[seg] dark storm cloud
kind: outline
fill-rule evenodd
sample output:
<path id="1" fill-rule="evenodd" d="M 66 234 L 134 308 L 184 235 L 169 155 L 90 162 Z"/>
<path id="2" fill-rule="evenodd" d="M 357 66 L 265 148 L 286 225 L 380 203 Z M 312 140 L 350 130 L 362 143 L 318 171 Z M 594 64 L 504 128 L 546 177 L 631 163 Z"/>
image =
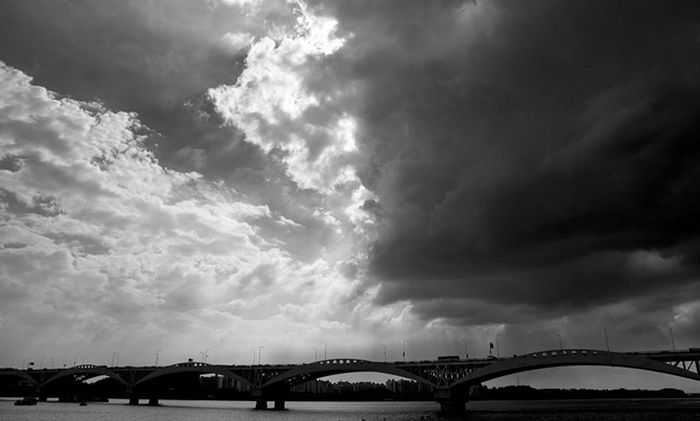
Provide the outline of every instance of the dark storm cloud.
<path id="1" fill-rule="evenodd" d="M 213 83 L 230 81 L 235 75 L 232 70 L 242 59 L 210 43 L 212 35 L 208 30 L 218 30 L 221 37 L 232 26 L 225 25 L 227 15 L 219 8 L 209 6 L 206 2 L 149 2 L 127 1 L 105 2 L 75 1 L 11 1 L 2 2 L 0 13 L 2 37 L 0 43 L 3 59 L 8 64 L 22 69 L 34 76 L 37 82 L 84 100 L 99 98 L 115 108 L 131 110 L 154 104 L 176 102 L 189 95 L 204 91 Z"/>
<path id="2" fill-rule="evenodd" d="M 698 259 L 700 158 L 700 61 L 694 53 L 700 46 L 699 6 L 691 2 L 606 2 L 593 5 L 587 2 L 400 2 L 339 2 L 336 10 L 343 30 L 354 33 L 343 53 L 354 79 L 364 84 L 360 134 L 364 147 L 373 152 L 373 163 L 364 170 L 363 179 L 379 196 L 379 206 L 368 204 L 380 219 L 380 235 L 371 252 L 371 272 L 384 281 L 383 300 L 435 300 L 447 296 L 549 309 L 579 309 L 623 300 L 698 281 Z M 441 317 L 444 306 L 424 304 L 416 308 L 427 317 Z"/>

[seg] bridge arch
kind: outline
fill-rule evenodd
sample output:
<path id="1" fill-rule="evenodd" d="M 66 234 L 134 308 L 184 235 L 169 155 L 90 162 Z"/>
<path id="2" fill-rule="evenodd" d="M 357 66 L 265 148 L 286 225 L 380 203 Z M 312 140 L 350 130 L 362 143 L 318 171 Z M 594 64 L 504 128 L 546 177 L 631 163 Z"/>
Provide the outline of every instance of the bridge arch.
<path id="1" fill-rule="evenodd" d="M 216 374 L 239 381 L 252 387 L 253 385 L 249 380 L 233 372 L 224 366 L 214 365 L 203 363 L 189 362 L 185 362 L 159 368 L 145 376 L 136 382 L 134 386 L 142 385 L 146 382 L 153 380 L 160 377 L 173 374 L 185 373 Z"/>
<path id="2" fill-rule="evenodd" d="M 419 375 L 398 367 L 391 363 L 376 362 L 357 359 L 342 358 L 340 359 L 331 359 L 300 365 L 269 379 L 262 384 L 262 389 L 269 389 L 282 386 L 292 387 L 313 380 L 333 375 L 350 373 L 367 372 L 374 372 L 392 375 L 420 382 L 428 385 L 433 389 L 437 386 L 427 379 Z"/>
<path id="3" fill-rule="evenodd" d="M 449 389 L 458 388 L 476 384 L 507 375 L 521 372 L 554 367 L 575 366 L 603 366 L 628 368 L 667 374 L 690 379 L 700 381 L 700 374 L 640 355 L 596 350 L 551 350 L 533 353 L 506 359 L 498 360 L 489 365 L 476 369 L 450 384 Z"/>
<path id="4" fill-rule="evenodd" d="M 58 373 L 51 377 L 40 385 L 43 387 L 64 377 L 83 374 L 94 375 L 93 377 L 104 376 L 112 378 L 128 387 L 130 386 L 126 380 L 118 374 L 108 369 L 107 366 L 101 366 L 88 364 L 84 364 L 69 368 Z"/>
<path id="5" fill-rule="evenodd" d="M 40 385 L 38 381 L 23 371 L 18 369 L 11 368 L 9 369 L 4 369 L 0 370 L 0 376 L 18 377 L 27 381 L 28 381 L 37 386 Z"/>

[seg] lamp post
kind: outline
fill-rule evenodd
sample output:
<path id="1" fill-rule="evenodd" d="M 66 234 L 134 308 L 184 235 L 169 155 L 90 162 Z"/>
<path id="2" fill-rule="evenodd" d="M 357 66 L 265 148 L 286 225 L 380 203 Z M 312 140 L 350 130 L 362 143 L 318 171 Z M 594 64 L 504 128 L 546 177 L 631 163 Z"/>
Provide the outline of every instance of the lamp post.
<path id="1" fill-rule="evenodd" d="M 606 348 L 609 353 L 610 350 L 609 343 L 608 339 L 607 330 L 606 328 L 603 328 L 604 332 L 605 340 L 606 344 Z"/>
<path id="2" fill-rule="evenodd" d="M 673 332 L 671 327 L 669 327 L 669 331 L 672 344 L 672 348 L 674 352 L 676 350 L 674 336 L 673 337 Z"/>
<path id="3" fill-rule="evenodd" d="M 259 346 L 258 349 L 258 364 L 261 364 L 261 355 L 262 349 L 265 347 L 263 346 Z"/>
<path id="4" fill-rule="evenodd" d="M 402 342 L 403 348 L 402 356 L 404 363 L 406 360 L 406 347 L 407 341 L 405 338 Z"/>
<path id="5" fill-rule="evenodd" d="M 384 357 L 384 361 L 386 364 L 387 360 L 387 348 L 386 344 L 383 344 Z"/>
<path id="6" fill-rule="evenodd" d="M 555 334 L 557 335 L 559 343 L 559 347 L 561 351 L 563 348 L 562 343 L 562 339 L 559 333 Z"/>
<path id="7" fill-rule="evenodd" d="M 326 342 L 324 345 L 324 360 L 327 360 L 327 349 L 328 345 Z"/>
<path id="8" fill-rule="evenodd" d="M 466 339 L 462 341 L 464 345 L 465 357 L 465 359 L 468 359 L 468 339 L 467 341 Z"/>
<path id="9" fill-rule="evenodd" d="M 256 351 L 254 349 L 250 349 L 251 352 L 252 350 L 253 362 L 252 360 L 253 365 L 255 364 L 256 360 Z"/>
<path id="10" fill-rule="evenodd" d="M 319 360 L 317 358 L 317 351 L 318 351 L 317 347 L 312 348 L 314 349 L 314 361 L 315 361 Z"/>
<path id="11" fill-rule="evenodd" d="M 500 358 L 500 334 L 497 334 L 496 342 L 497 358 Z"/>
<path id="12" fill-rule="evenodd" d="M 157 367 L 158 365 L 159 353 L 162 351 L 160 350 L 156 350 L 155 355 L 155 364 L 153 364 Z"/>

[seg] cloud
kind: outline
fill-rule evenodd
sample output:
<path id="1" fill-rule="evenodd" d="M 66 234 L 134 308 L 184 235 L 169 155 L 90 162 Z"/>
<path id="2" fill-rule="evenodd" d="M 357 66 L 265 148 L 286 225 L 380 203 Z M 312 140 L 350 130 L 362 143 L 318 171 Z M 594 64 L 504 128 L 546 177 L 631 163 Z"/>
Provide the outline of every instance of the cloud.
<path id="1" fill-rule="evenodd" d="M 469 348 L 471 356 L 486 356 L 489 342 L 497 341 L 505 355 L 558 346 L 557 334 L 569 346 L 603 347 L 602 327 L 607 327 L 613 348 L 668 348 L 670 326 L 680 347 L 698 340 L 697 158 L 698 64 L 687 52 L 696 47 L 693 3 L 675 7 L 571 4 L 452 1 L 401 1 L 371 2 L 192 1 L 96 4 L 85 2 L 26 4 L 9 0 L 0 6 L 2 70 L 0 88 L 0 335 L 24 340 L 2 342 L 3 356 L 47 348 L 72 360 L 78 343 L 95 343 L 94 362 L 119 349 L 122 361 L 149 363 L 143 349 L 168 349 L 161 361 L 180 361 L 208 346 L 213 360 L 247 362 L 252 348 L 265 345 L 264 360 L 289 362 L 310 358 L 314 344 L 330 343 L 330 355 L 382 359 L 383 344 L 396 359 L 403 340 L 409 341 L 408 358 L 428 358 Z"/>
<path id="2" fill-rule="evenodd" d="M 277 40 L 267 36 L 253 44 L 246 58 L 246 67 L 239 77 L 235 85 L 219 87 L 208 91 L 216 109 L 226 121 L 244 132 L 246 141 L 259 146 L 268 153 L 277 148 L 284 153 L 283 161 L 287 164 L 288 174 L 303 188 L 326 189 L 327 177 L 334 172 L 338 155 L 355 150 L 352 117 L 325 112 L 321 107 L 321 99 L 308 89 L 306 79 L 312 68 L 316 65 L 315 61 L 333 53 L 343 46 L 344 40 L 333 35 L 336 24 L 333 19 L 312 14 L 302 3 L 299 7 L 297 24 Z M 313 119 L 306 117 L 313 112 Z M 340 143 L 337 151 L 334 143 Z"/>
<path id="3" fill-rule="evenodd" d="M 233 33 L 230 32 L 225 34 L 222 38 L 222 42 L 226 48 L 230 49 L 232 53 L 238 53 L 245 49 L 249 47 L 253 44 L 254 40 L 253 36 L 247 33 L 243 33 L 239 32 Z"/>
<path id="4" fill-rule="evenodd" d="M 242 8 L 216 1 L 174 1 L 97 3 L 80 0 L 73 0 L 63 3 L 42 0 L 32 5 L 13 0 L 0 4 L 0 24 L 6 31 L 0 42 L 2 60 L 34 77 L 38 84 L 81 101 L 98 101 L 108 108 L 134 112 L 149 130 L 148 137 L 144 141 L 164 165 L 184 171 L 194 170 L 208 177 L 231 178 L 242 184 L 251 180 L 231 174 L 231 167 L 241 168 L 241 172 L 261 172 L 260 167 L 265 167 L 264 157 L 249 145 L 233 141 L 239 134 L 234 130 L 220 130 L 220 124 L 203 95 L 210 87 L 235 81 L 242 68 L 246 51 L 243 44 L 268 33 L 267 25 L 284 25 L 289 14 L 280 13 L 287 5 L 260 4 L 255 15 L 250 15 L 248 6 Z M 195 156 L 186 151 L 197 151 Z"/>
<path id="5" fill-rule="evenodd" d="M 340 273 L 344 252 L 333 253 L 334 243 L 307 244 L 310 261 L 296 260 L 287 243 L 295 244 L 302 225 L 262 204 L 252 203 L 222 183 L 205 180 L 199 173 L 168 170 L 143 146 L 143 126 L 134 114 L 108 111 L 102 105 L 67 99 L 36 85 L 23 73 L 3 64 L 0 68 L 0 141 L 4 161 L 13 163 L 0 170 L 1 211 L 0 281 L 3 337 L 17 337 L 23 330 L 31 345 L 57 350 L 69 348 L 71 343 L 95 343 L 92 358 L 113 348 L 129 349 L 137 358 L 139 343 L 173 345 L 173 359 L 181 360 L 203 342 L 223 348 L 239 343 L 281 343 L 300 335 L 311 341 L 348 327 L 342 321 L 352 314 L 357 301 L 367 299 L 357 293 L 359 282 Z M 326 326 L 308 332 L 309 316 Z M 17 352 L 24 344 L 7 342 L 7 352 Z M 59 328 L 69 331 L 63 339 L 50 333 Z M 310 258 L 323 246 L 330 255 Z M 273 331 L 285 332 L 276 340 L 268 335 Z M 285 353 L 302 345 L 295 340 Z M 202 338 L 192 343 L 192 335 Z"/>
<path id="6" fill-rule="evenodd" d="M 242 132 L 244 142 L 257 146 L 272 159 L 281 163 L 285 174 L 299 194 L 310 194 L 317 197 L 317 205 L 312 208 L 313 224 L 321 222 L 328 235 L 351 235 L 347 247 L 353 259 L 364 253 L 367 239 L 371 237 L 373 217 L 362 208 L 364 203 L 373 198 L 372 192 L 363 185 L 356 171 L 365 158 L 357 146 L 357 122 L 346 106 L 352 103 L 354 96 L 352 87 L 342 88 L 329 79 L 325 70 L 334 55 L 345 45 L 345 39 L 335 35 L 337 22 L 331 17 L 319 15 L 301 1 L 288 11 L 296 18 L 293 25 L 276 27 L 250 47 L 245 60 L 246 66 L 234 85 L 224 85 L 208 90 L 208 96 L 216 111 L 228 125 Z"/>
<path id="7" fill-rule="evenodd" d="M 564 9 L 549 1 L 530 6 L 499 2 L 470 2 L 351 4 L 337 2 L 318 6 L 338 19 L 338 35 L 347 39 L 335 64 L 351 71 L 335 70 L 358 90 L 362 106 L 354 115 L 360 147 L 372 160 L 358 170 L 363 183 L 377 198 L 365 206 L 376 218 L 377 236 L 370 250 L 369 274 L 383 281 L 379 298 L 386 303 L 409 301 L 425 320 L 441 319 L 452 312 L 440 304 L 447 297 L 463 302 L 462 316 L 452 320 L 460 324 L 513 322 L 519 318 L 535 320 L 656 295 L 669 288 L 680 291 L 697 283 L 696 222 L 697 149 L 693 141 L 700 104 L 698 98 L 697 62 L 682 52 L 698 43 L 693 37 L 686 38 L 691 19 L 685 12 L 652 6 L 631 10 L 610 4 L 603 15 L 578 3 Z M 678 291 L 673 301 L 679 305 L 689 299 Z"/>

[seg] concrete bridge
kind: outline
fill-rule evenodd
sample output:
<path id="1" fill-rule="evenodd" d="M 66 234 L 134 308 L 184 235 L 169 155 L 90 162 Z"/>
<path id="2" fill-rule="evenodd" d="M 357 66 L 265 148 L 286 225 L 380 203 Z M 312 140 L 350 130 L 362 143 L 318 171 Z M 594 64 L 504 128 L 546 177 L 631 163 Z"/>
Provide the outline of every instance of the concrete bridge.
<path id="1" fill-rule="evenodd" d="M 85 379 L 101 376 L 111 377 L 123 385 L 130 397 L 130 404 L 138 404 L 140 399 L 148 399 L 151 405 L 158 404 L 157 392 L 149 391 L 147 386 L 157 379 L 167 382 L 168 376 L 184 373 L 199 374 L 215 374 L 236 380 L 250 389 L 257 409 L 266 409 L 268 401 L 274 402 L 274 409 L 284 409 L 286 399 L 291 387 L 315 379 L 337 374 L 361 372 L 378 372 L 397 376 L 427 384 L 432 388 L 435 400 L 440 403 L 442 411 L 453 411 L 464 410 L 469 387 L 498 377 L 521 372 L 545 368 L 567 366 L 599 366 L 622 367 L 657 372 L 700 381 L 700 347 L 686 350 L 643 352 L 615 352 L 585 349 L 562 349 L 542 351 L 504 358 L 438 360 L 401 362 L 380 362 L 349 358 L 338 358 L 303 364 L 251 365 L 227 365 L 187 362 L 161 367 L 153 366 L 137 367 L 127 366 L 115 367 L 87 364 L 61 369 L 20 370 L 12 368 L 0 368 L 0 376 L 16 376 L 35 386 L 38 395 L 45 397 L 48 386 L 60 379 L 69 376 Z"/>

